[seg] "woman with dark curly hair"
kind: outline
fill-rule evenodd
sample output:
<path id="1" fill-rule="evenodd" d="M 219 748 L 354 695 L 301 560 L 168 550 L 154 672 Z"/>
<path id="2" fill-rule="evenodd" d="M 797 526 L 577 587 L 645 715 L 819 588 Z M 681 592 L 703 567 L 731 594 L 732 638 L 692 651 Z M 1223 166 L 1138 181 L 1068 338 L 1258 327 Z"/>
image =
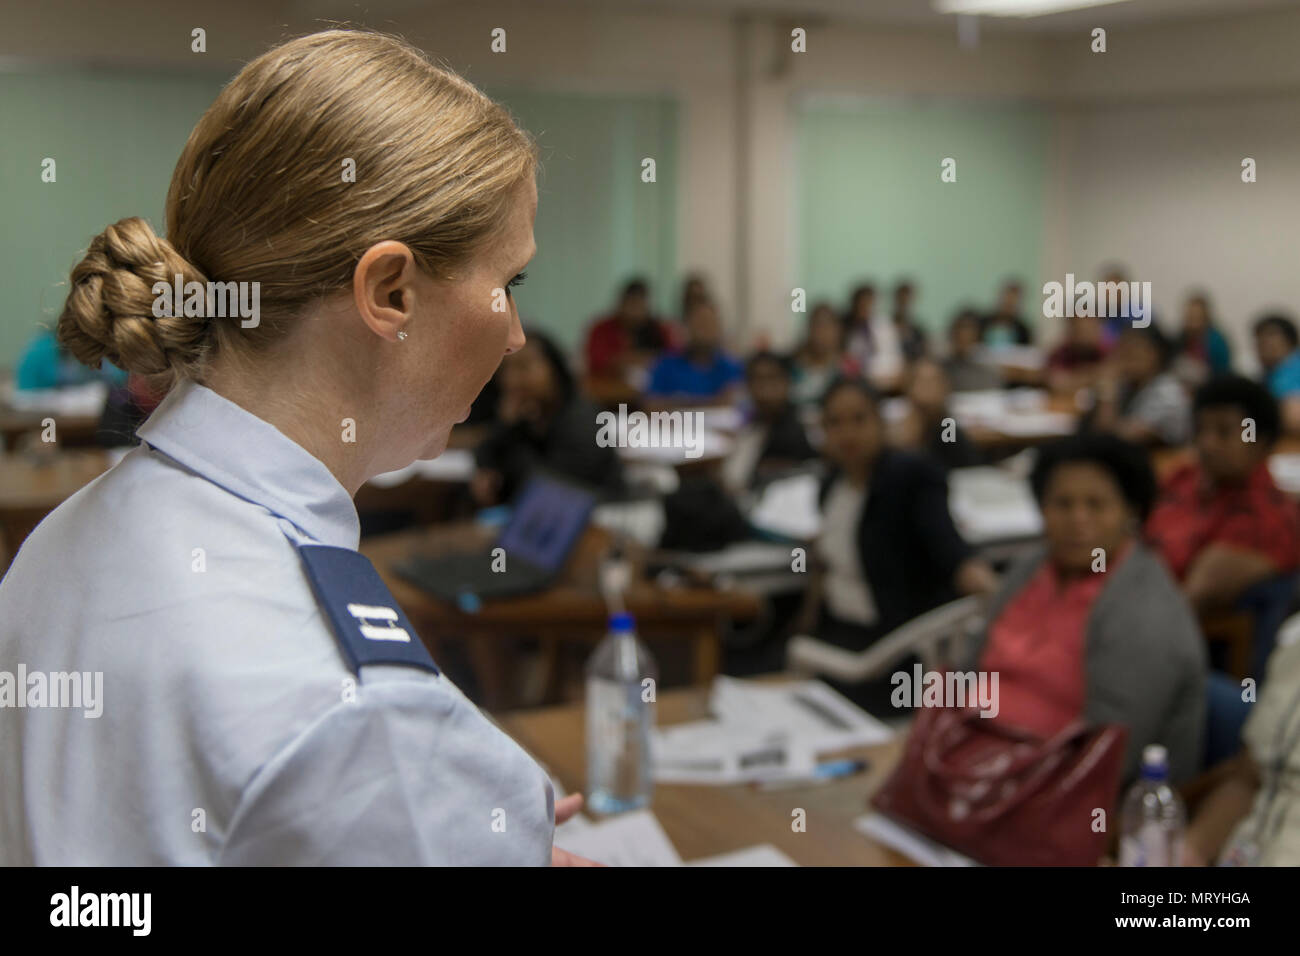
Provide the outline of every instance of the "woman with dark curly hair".
<path id="1" fill-rule="evenodd" d="M 1145 451 L 1110 434 L 1083 434 L 1042 447 L 1030 481 L 1042 513 L 1047 543 L 1009 571 L 989 610 L 990 627 L 970 651 L 966 668 L 999 673 L 999 720 L 1048 738 L 1081 716 L 1091 724 L 1120 723 L 1130 730 L 1123 778 L 1135 776 L 1144 746 L 1159 743 L 1167 748 L 1172 779 L 1187 779 L 1200 769 L 1205 719 L 1206 658 L 1203 640 L 1191 609 L 1161 560 L 1140 541 L 1140 529 L 1155 500 L 1156 484 Z"/>

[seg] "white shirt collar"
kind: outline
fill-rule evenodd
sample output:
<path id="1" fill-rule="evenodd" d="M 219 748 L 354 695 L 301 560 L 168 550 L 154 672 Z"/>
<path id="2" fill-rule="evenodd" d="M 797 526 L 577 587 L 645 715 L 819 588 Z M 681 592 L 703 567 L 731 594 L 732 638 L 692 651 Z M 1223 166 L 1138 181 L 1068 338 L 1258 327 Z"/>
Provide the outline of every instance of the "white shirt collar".
<path id="1" fill-rule="evenodd" d="M 323 463 L 268 422 L 196 382 L 179 381 L 137 433 L 142 441 L 194 472 L 246 500 L 262 506 L 293 524 L 308 537 L 324 544 L 356 550 L 359 542 L 359 522 L 352 498 Z"/>

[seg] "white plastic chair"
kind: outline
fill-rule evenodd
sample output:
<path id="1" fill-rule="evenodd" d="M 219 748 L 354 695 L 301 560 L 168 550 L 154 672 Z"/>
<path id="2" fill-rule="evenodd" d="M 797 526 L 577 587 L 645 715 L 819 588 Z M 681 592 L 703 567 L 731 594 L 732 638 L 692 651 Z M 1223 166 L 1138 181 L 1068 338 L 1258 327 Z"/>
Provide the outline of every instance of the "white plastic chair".
<path id="1" fill-rule="evenodd" d="M 912 655 L 919 656 L 926 670 L 938 670 L 942 664 L 959 660 L 966 643 L 985 626 L 985 602 L 980 596 L 968 596 L 933 609 L 896 629 L 863 651 L 854 652 L 807 635 L 792 636 L 786 647 L 787 668 L 794 673 L 810 676 L 826 676 L 848 685 L 859 684 L 883 676 L 900 661 Z"/>

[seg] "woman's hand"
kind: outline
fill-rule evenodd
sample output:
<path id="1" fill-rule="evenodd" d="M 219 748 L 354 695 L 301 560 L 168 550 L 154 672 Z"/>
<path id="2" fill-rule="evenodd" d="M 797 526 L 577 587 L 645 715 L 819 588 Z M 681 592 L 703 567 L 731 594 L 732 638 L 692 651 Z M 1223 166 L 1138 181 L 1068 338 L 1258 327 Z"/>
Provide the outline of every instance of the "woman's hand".
<path id="1" fill-rule="evenodd" d="M 555 806 L 555 822 L 557 826 L 562 824 L 572 818 L 580 809 L 583 803 L 583 796 L 579 794 L 572 794 L 557 802 Z M 552 851 L 552 866 L 600 867 L 604 865 L 553 846 Z"/>

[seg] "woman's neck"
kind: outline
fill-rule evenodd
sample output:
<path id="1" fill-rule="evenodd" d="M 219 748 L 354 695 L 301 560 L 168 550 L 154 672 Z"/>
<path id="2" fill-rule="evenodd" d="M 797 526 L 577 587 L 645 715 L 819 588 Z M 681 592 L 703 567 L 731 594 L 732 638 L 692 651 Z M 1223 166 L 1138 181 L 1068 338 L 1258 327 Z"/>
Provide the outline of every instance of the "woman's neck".
<path id="1" fill-rule="evenodd" d="M 341 401 L 335 390 L 305 379 L 310 377 L 278 365 L 274 373 L 260 374 L 228 364 L 210 369 L 202 384 L 246 411 L 267 422 L 322 463 L 352 497 L 373 474 L 371 467 L 374 447 L 372 438 L 379 416 L 369 414 L 361 404 Z"/>

